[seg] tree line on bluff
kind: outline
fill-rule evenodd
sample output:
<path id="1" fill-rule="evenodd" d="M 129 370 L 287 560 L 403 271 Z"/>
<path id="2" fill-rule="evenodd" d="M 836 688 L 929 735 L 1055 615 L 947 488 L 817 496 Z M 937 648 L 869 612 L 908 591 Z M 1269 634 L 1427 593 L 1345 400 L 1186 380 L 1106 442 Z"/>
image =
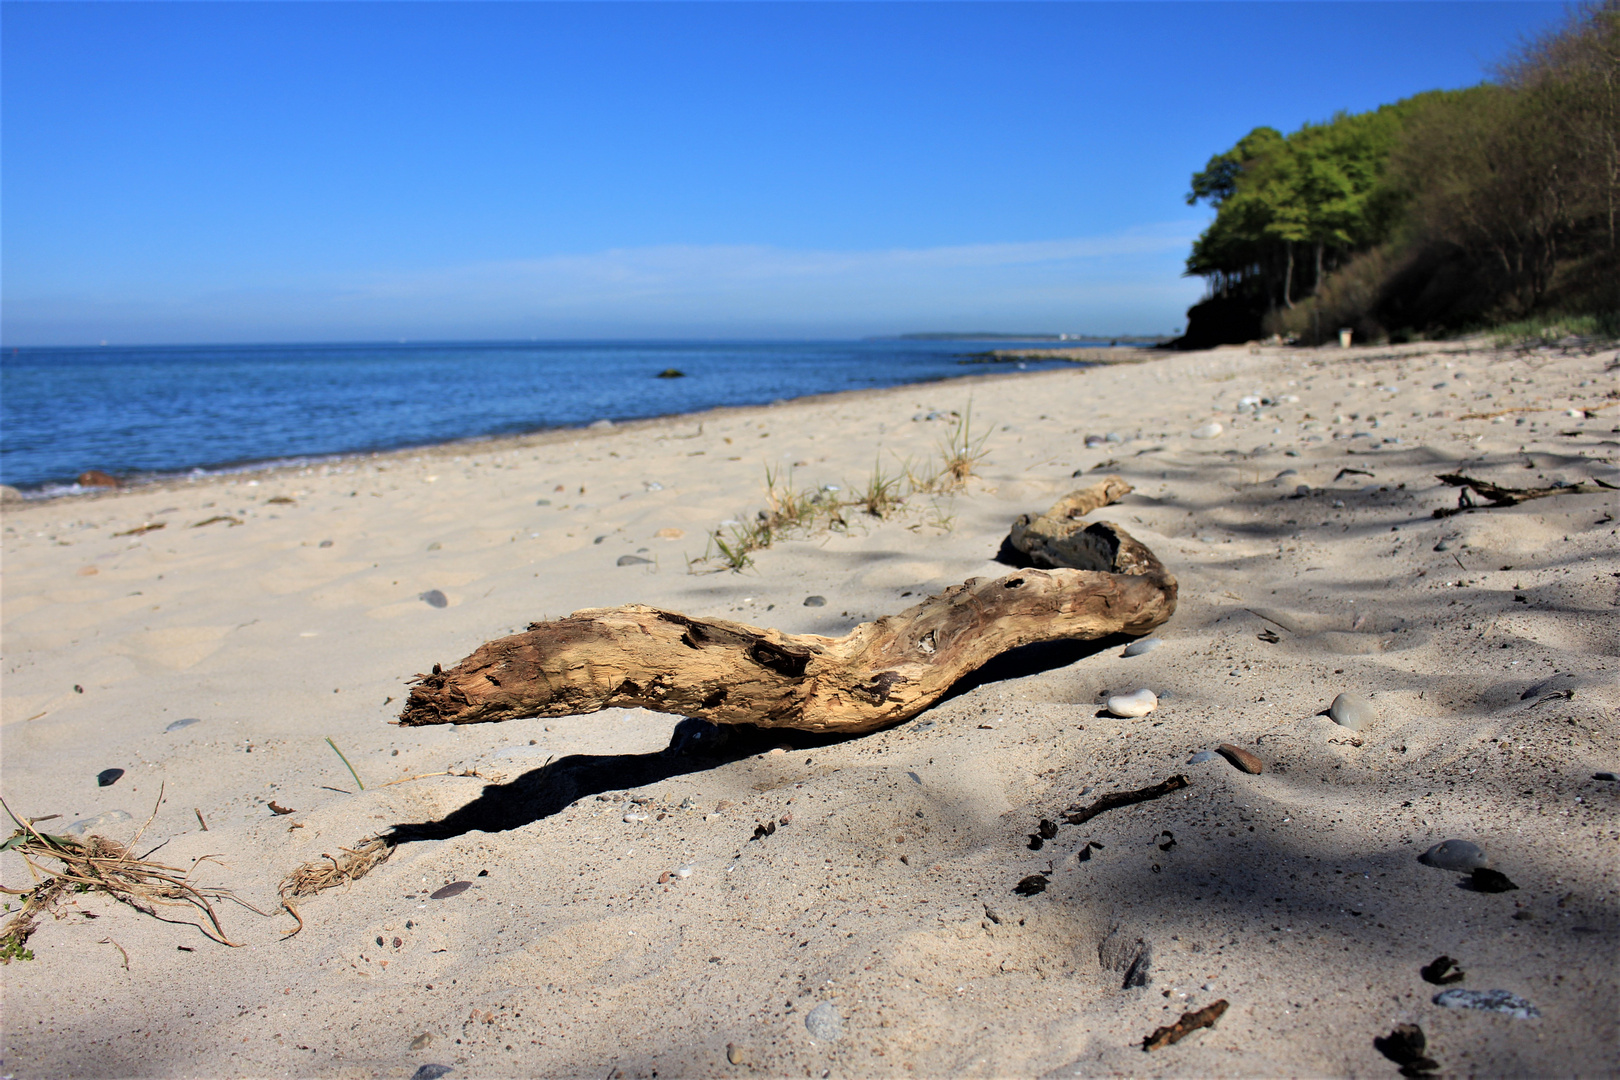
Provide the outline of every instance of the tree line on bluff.
<path id="1" fill-rule="evenodd" d="M 1620 272 L 1616 231 L 1620 197 L 1620 0 L 1607 0 L 1575 10 L 1562 27 L 1525 46 L 1498 67 L 1495 80 L 1465 90 L 1428 92 L 1366 113 L 1338 115 L 1285 136 L 1271 127 L 1258 127 L 1192 177 L 1189 205 L 1204 201 L 1216 209 L 1215 219 L 1193 245 L 1186 272 L 1207 279 L 1206 298 L 1190 310 L 1181 348 L 1203 348 L 1275 335 L 1316 345 L 1351 327 L 1360 341 L 1407 340 L 1550 315 L 1591 317 L 1601 332 L 1620 332 Z"/>

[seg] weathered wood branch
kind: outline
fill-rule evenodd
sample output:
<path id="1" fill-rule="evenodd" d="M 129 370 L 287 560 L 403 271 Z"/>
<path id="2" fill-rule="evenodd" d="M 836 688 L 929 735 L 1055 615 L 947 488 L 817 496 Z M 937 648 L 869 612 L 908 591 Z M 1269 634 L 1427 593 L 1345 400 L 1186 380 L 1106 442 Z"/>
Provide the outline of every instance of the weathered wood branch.
<path id="1" fill-rule="evenodd" d="M 1039 642 L 1145 634 L 1171 617 L 1178 585 L 1152 552 L 1118 527 L 1104 522 L 1083 527 L 1069 516 L 1112 502 L 1132 489 L 1115 477 L 1066 498 L 1044 517 L 1084 560 L 1080 565 L 1020 571 L 994 580 L 971 579 L 905 611 L 858 626 L 842 638 L 788 634 L 719 619 L 699 619 L 643 605 L 584 610 L 484 645 L 453 668 L 418 677 L 399 720 L 403 725 L 459 724 L 581 714 L 611 707 L 639 707 L 727 724 L 749 724 L 814 731 L 861 733 L 909 719 L 938 701 L 956 681 L 1006 650 Z"/>

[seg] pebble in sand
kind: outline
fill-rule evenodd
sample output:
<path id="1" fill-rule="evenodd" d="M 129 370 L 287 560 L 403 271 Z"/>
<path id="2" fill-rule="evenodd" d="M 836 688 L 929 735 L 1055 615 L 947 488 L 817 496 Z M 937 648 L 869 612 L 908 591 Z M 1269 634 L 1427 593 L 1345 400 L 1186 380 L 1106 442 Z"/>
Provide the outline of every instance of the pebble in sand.
<path id="1" fill-rule="evenodd" d="M 831 1001 L 823 1002 L 810 1011 L 805 1020 L 805 1026 L 813 1038 L 825 1042 L 835 1041 L 842 1036 L 842 1018 Z"/>
<path id="2" fill-rule="evenodd" d="M 1488 866 L 1489 860 L 1483 850 L 1467 840 L 1450 839 L 1432 847 L 1419 856 L 1418 861 L 1431 867 L 1462 872 Z"/>
<path id="3" fill-rule="evenodd" d="M 1132 718 L 1146 716 L 1157 708 L 1158 698 L 1150 689 L 1140 689 L 1131 693 L 1110 696 L 1107 700 L 1105 707 L 1109 713 L 1117 717 Z"/>
<path id="4" fill-rule="evenodd" d="M 1162 644 L 1162 640 L 1155 637 L 1149 637 L 1140 639 L 1129 644 L 1123 651 L 1122 656 L 1127 657 L 1132 657 L 1146 654 Z"/>
<path id="5" fill-rule="evenodd" d="M 1351 692 L 1337 694 L 1328 711 L 1330 718 L 1336 723 L 1355 731 L 1366 730 L 1376 720 L 1376 713 L 1372 702 L 1365 696 Z"/>

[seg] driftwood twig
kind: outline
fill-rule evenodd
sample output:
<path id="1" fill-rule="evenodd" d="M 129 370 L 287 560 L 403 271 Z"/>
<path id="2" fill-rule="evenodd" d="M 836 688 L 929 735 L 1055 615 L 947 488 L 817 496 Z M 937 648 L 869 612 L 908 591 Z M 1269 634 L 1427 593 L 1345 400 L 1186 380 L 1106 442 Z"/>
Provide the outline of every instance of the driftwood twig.
<path id="1" fill-rule="evenodd" d="M 1190 786 L 1186 776 L 1178 774 L 1158 784 L 1127 792 L 1115 793 L 1103 796 L 1085 808 L 1073 803 L 1064 813 L 1065 821 L 1072 825 L 1081 824 L 1110 810 L 1155 799 Z"/>
<path id="2" fill-rule="evenodd" d="M 1511 506 L 1529 500 L 1564 494 L 1592 494 L 1604 489 L 1617 490 L 1616 486 L 1595 478 L 1590 485 L 1582 483 L 1530 488 L 1513 488 L 1457 474 L 1443 474 L 1436 477 L 1446 485 L 1460 488 L 1458 506 L 1437 508 L 1433 512 L 1434 518 L 1442 518 L 1478 508 L 1468 494 L 1470 488 L 1490 503 L 1485 509 Z"/>
<path id="3" fill-rule="evenodd" d="M 1226 999 L 1221 999 L 1196 1011 L 1185 1012 L 1175 1024 L 1158 1028 L 1143 1040 L 1143 1050 L 1147 1052 L 1175 1043 L 1197 1030 L 1204 1028 L 1212 1028 L 1230 1006 Z"/>

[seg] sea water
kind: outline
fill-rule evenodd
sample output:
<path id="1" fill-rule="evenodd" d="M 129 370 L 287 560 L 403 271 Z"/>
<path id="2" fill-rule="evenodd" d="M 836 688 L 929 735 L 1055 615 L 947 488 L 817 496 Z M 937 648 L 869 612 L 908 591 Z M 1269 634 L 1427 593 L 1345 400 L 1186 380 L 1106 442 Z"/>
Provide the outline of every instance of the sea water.
<path id="1" fill-rule="evenodd" d="M 898 340 L 828 342 L 549 342 L 7 348 L 0 356 L 0 481 L 35 494 L 58 492 L 89 468 L 133 479 L 311 459 L 698 411 L 719 406 L 751 405 L 821 393 L 916 383 L 1007 368 L 963 365 L 972 353 L 1027 344 L 1050 347 L 1054 342 Z M 960 408 L 967 395 L 933 394 L 929 407 Z M 669 368 L 682 372 L 681 378 L 657 377 Z"/>

